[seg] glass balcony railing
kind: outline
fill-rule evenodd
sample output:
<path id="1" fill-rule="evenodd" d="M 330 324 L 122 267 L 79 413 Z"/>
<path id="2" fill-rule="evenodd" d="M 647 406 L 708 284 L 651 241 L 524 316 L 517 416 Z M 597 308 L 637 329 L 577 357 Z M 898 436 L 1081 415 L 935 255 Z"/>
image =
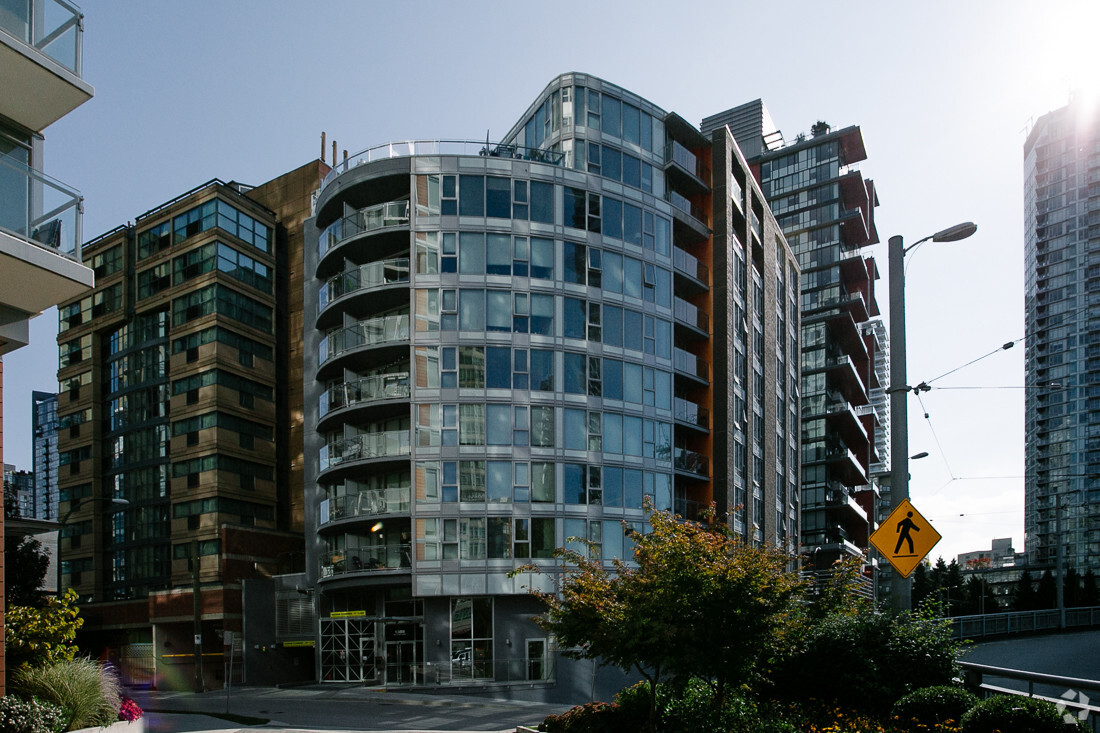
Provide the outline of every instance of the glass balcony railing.
<path id="1" fill-rule="evenodd" d="M 322 447 L 320 451 L 320 471 L 351 461 L 379 458 L 406 456 L 412 451 L 409 430 L 398 430 L 375 433 L 368 433 L 332 442 Z"/>
<path id="2" fill-rule="evenodd" d="M 710 171 L 709 166 L 677 141 L 671 141 L 666 147 L 665 152 L 666 160 L 671 160 L 689 173 L 709 184 L 710 180 Z"/>
<path id="3" fill-rule="evenodd" d="M 321 256 L 340 243 L 355 236 L 368 232 L 390 227 L 403 226 L 409 224 L 409 202 L 405 200 L 388 202 L 361 209 L 339 219 L 324 229 L 319 239 L 318 249 Z"/>
<path id="4" fill-rule="evenodd" d="M 709 368 L 707 362 L 694 354 L 675 347 L 673 355 L 674 367 L 676 371 L 693 376 L 705 381 L 709 378 Z"/>
<path id="5" fill-rule="evenodd" d="M 338 552 L 321 561 L 321 578 L 351 572 L 365 572 L 411 568 L 411 543 L 387 545 L 368 545 L 350 548 L 345 552 Z"/>
<path id="6" fill-rule="evenodd" d="M 694 218 L 705 227 L 709 226 L 709 219 L 703 208 L 696 205 L 687 198 L 680 194 L 669 189 L 665 194 L 665 199 L 676 208 Z"/>
<path id="7" fill-rule="evenodd" d="M 674 267 L 679 271 L 705 284 L 709 284 L 709 271 L 708 267 L 696 258 L 678 247 L 673 247 L 673 257 Z"/>
<path id="8" fill-rule="evenodd" d="M 9 157 L 0 154 L 0 227 L 34 244 L 79 262 L 81 258 L 82 197 L 78 192 Z"/>
<path id="9" fill-rule="evenodd" d="M 674 456 L 674 465 L 677 471 L 684 471 L 701 476 L 709 476 L 709 458 L 704 454 L 681 448 L 676 448 Z"/>
<path id="10" fill-rule="evenodd" d="M 562 166 L 565 158 L 564 153 L 516 145 L 492 144 L 484 141 L 442 140 L 417 140 L 386 143 L 369 148 L 350 156 L 336 166 L 327 174 L 322 183 L 322 190 L 332 180 L 345 172 L 361 165 L 389 158 L 415 156 L 461 155 L 476 155 L 486 157 L 505 157 Z"/>
<path id="11" fill-rule="evenodd" d="M 359 290 L 367 290 L 386 285 L 410 282 L 410 258 L 398 258 L 365 264 L 339 274 L 329 279 L 321 288 L 319 295 L 319 309 L 323 309 L 331 302 L 346 294 Z"/>
<path id="12" fill-rule="evenodd" d="M 699 426 L 705 428 L 709 428 L 709 412 L 707 408 L 690 401 L 678 397 L 674 399 L 674 412 L 675 418 L 679 421 Z"/>
<path id="13" fill-rule="evenodd" d="M 353 494 L 331 497 L 327 499 L 329 511 L 328 521 L 332 521 L 360 517 L 394 514 L 408 514 L 410 510 L 411 496 L 411 486 L 384 489 L 366 490 Z"/>
<path id="14" fill-rule="evenodd" d="M 82 52 L 82 15 L 78 8 L 62 0 L 4 0 L 0 5 L 0 29 L 44 54 L 76 75 L 81 76 Z"/>
<path id="15" fill-rule="evenodd" d="M 333 410 L 349 406 L 377 401 L 395 399 L 406 399 L 410 397 L 410 373 L 402 372 L 369 376 L 336 385 L 325 391 L 320 398 L 320 416 L 323 417 Z"/>
<path id="16" fill-rule="evenodd" d="M 410 339 L 408 314 L 381 317 L 366 320 L 352 326 L 333 330 L 329 332 L 319 345 L 319 362 L 323 363 L 345 352 L 362 346 L 406 342 Z"/>
<path id="17" fill-rule="evenodd" d="M 675 318 L 680 322 L 695 328 L 703 332 L 709 332 L 709 315 L 695 306 L 679 298 L 674 298 L 673 308 Z"/>

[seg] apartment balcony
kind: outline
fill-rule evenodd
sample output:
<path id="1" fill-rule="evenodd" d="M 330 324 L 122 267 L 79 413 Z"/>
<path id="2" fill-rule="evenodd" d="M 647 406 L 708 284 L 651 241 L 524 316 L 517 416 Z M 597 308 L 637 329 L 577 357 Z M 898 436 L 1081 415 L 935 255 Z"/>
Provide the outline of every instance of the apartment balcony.
<path id="1" fill-rule="evenodd" d="M 676 472 L 680 474 L 686 474 L 696 478 L 705 479 L 709 479 L 709 458 L 705 454 L 678 447 L 674 449 L 674 467 Z"/>
<path id="2" fill-rule="evenodd" d="M 80 237 L 82 198 L 78 192 L 13 159 L 0 155 L 0 271 L 3 275 L 3 285 L 0 289 L 0 354 L 26 343 L 26 319 L 56 304 L 74 298 L 90 288 L 94 282 L 93 270 L 81 264 Z"/>
<path id="3" fill-rule="evenodd" d="M 365 350 L 382 348 L 388 350 L 378 359 L 383 363 L 388 363 L 399 357 L 402 350 L 410 341 L 410 317 L 407 313 L 363 320 L 351 326 L 330 330 L 318 345 L 318 362 L 326 372 L 332 369 L 326 369 L 340 357 Z M 371 359 L 367 358 L 360 366 L 369 368 Z"/>
<path id="4" fill-rule="evenodd" d="M 410 261 L 408 257 L 389 259 L 352 267 L 328 279 L 320 288 L 318 302 L 318 328 L 326 328 L 330 321 L 338 320 L 343 312 L 359 315 L 372 311 L 388 310 L 401 302 L 408 302 L 408 287 L 397 288 L 398 295 L 384 291 L 391 286 L 406 285 L 410 282 Z M 345 306 L 328 314 L 325 309 L 340 300 Z"/>
<path id="5" fill-rule="evenodd" d="M 387 432 L 367 433 L 334 441 L 322 447 L 319 453 L 319 468 L 322 473 L 346 464 L 379 459 L 397 459 L 408 457 L 411 453 L 410 431 L 406 430 L 385 431 Z"/>
<path id="6" fill-rule="evenodd" d="M 384 489 L 362 490 L 357 493 L 330 497 L 321 502 L 321 524 L 358 519 L 371 519 L 393 515 L 408 515 L 411 507 L 411 486 Z"/>
<path id="7" fill-rule="evenodd" d="M 332 264 L 325 261 L 340 247 L 340 256 L 355 261 L 373 260 L 388 252 L 408 251 L 407 232 L 410 212 L 409 201 L 405 199 L 386 202 L 354 211 L 338 219 L 323 230 L 318 240 L 319 270 L 331 270 Z M 383 242 L 374 241 L 382 236 Z"/>
<path id="8" fill-rule="evenodd" d="M 395 401 L 407 401 L 411 396 L 410 375 L 408 371 L 385 374 L 373 375 L 334 385 L 321 394 L 319 408 L 319 419 L 323 421 L 331 413 L 343 411 L 349 408 L 362 407 Z"/>
<path id="9" fill-rule="evenodd" d="M 675 322 L 680 325 L 685 326 L 701 338 L 709 337 L 709 315 L 704 311 L 686 301 L 679 298 L 673 298 L 673 310 Z"/>
<path id="10" fill-rule="evenodd" d="M 709 364 L 702 358 L 682 349 L 674 348 L 673 353 L 674 370 L 678 374 L 687 376 L 705 385 L 709 383 Z"/>
<path id="11" fill-rule="evenodd" d="M 82 15 L 76 7 L 62 0 L 6 0 L 0 6 L 0 93 L 0 114 L 33 131 L 41 131 L 91 98 L 95 90 L 81 78 Z"/>
<path id="12" fill-rule="evenodd" d="M 665 152 L 665 172 L 670 183 L 677 189 L 686 191 L 692 194 L 704 194 L 710 192 L 711 171 L 709 165 L 677 141 L 673 140 L 666 145 Z"/>
<path id="13" fill-rule="evenodd" d="M 706 292 L 709 288 L 709 268 L 694 256 L 677 247 L 673 247 L 673 263 L 676 273 L 685 276 L 689 284 L 693 286 L 696 292 Z"/>
<path id="14" fill-rule="evenodd" d="M 321 580 L 348 573 L 371 573 L 387 571 L 408 571 L 411 567 L 411 543 L 400 543 L 383 545 L 366 545 L 350 548 L 346 552 L 325 557 L 321 563 L 320 574 Z"/>
<path id="15" fill-rule="evenodd" d="M 678 424 L 684 425 L 705 431 L 709 430 L 710 421 L 709 412 L 707 408 L 685 399 L 678 397 L 674 399 L 674 417 Z"/>
<path id="16" fill-rule="evenodd" d="M 687 225 L 701 240 L 709 235 L 709 216 L 703 208 L 691 202 L 688 198 L 673 190 L 667 189 L 664 197 L 673 207 L 675 220 Z"/>

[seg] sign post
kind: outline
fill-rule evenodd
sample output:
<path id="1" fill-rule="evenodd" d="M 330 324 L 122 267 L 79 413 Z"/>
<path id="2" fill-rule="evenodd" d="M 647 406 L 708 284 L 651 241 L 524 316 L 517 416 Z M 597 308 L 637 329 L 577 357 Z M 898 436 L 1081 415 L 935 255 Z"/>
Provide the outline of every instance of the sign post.
<path id="1" fill-rule="evenodd" d="M 902 577 L 907 579 L 942 537 L 917 510 L 908 499 L 904 499 L 869 538 L 872 546 L 882 554 Z"/>

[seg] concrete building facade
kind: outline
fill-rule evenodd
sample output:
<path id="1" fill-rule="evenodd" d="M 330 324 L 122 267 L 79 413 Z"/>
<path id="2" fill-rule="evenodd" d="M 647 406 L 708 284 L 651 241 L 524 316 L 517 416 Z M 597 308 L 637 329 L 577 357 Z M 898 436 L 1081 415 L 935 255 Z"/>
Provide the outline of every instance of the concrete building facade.
<path id="1" fill-rule="evenodd" d="M 91 270 L 80 263 L 82 198 L 76 190 L 49 177 L 43 171 L 43 130 L 92 97 L 93 89 L 82 77 L 82 13 L 64 1 L 31 0 L 23 3 L 6 3 L 0 6 L 0 139 L 0 357 L 29 343 L 29 318 L 91 287 L 94 279 Z M 5 664 L 0 644 L 0 696 L 5 690 Z M 0 579 L 0 642 L 3 636 L 3 587 Z M 0 420 L 2 424 L 2 366 L 0 362 Z M 0 428 L 0 466 L 3 462 L 3 432 Z M 3 525 L 0 517 L 0 541 L 3 537 Z"/>

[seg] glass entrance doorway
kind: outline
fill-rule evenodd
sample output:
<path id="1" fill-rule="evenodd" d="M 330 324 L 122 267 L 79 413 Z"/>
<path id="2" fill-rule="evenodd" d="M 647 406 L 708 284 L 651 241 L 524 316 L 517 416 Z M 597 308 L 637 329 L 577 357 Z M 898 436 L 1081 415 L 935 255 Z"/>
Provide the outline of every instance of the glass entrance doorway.
<path id="1" fill-rule="evenodd" d="M 385 647 L 385 661 L 384 680 L 386 685 L 411 685 L 423 682 L 420 647 L 422 640 L 422 626 L 416 623 L 388 622 L 384 624 Z"/>

